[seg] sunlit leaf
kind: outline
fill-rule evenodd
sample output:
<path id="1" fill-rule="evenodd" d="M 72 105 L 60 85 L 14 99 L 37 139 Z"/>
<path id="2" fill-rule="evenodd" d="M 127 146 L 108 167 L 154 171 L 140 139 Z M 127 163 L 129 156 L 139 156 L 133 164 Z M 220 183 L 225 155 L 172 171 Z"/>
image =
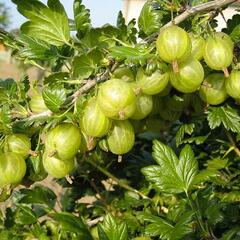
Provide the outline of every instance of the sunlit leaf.
<path id="1" fill-rule="evenodd" d="M 178 159 L 173 150 L 169 147 L 158 141 L 154 140 L 153 149 L 153 159 L 160 165 L 154 166 L 149 166 L 142 169 L 142 171 L 148 181 L 152 182 L 157 188 L 163 191 L 171 193 L 187 192 L 191 188 L 193 180 L 197 173 L 198 169 L 198 164 L 194 156 L 194 153 L 189 145 L 185 145 L 180 154 Z"/>
<path id="2" fill-rule="evenodd" d="M 41 2 L 37 0 L 30 0 L 32 1 L 24 0 L 12 0 L 17 6 L 19 12 L 29 20 L 28 22 L 24 23 L 21 27 L 21 31 L 25 34 L 32 37 L 45 41 L 53 45 L 60 46 L 64 44 L 69 42 L 70 38 L 70 31 L 68 23 L 68 18 L 64 9 L 61 3 L 57 0 L 48 0 L 48 7 Z"/>

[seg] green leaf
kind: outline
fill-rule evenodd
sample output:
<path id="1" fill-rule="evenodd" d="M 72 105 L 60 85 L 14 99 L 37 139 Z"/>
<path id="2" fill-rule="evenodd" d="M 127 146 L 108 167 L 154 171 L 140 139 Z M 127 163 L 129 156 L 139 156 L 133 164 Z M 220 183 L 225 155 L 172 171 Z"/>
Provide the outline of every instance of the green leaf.
<path id="1" fill-rule="evenodd" d="M 2 131 L 6 133 L 10 130 L 11 126 L 10 127 L 11 121 L 10 110 L 8 105 L 5 105 L 0 108 L 0 131 Z"/>
<path id="2" fill-rule="evenodd" d="M 78 78 L 82 79 L 87 78 L 97 69 L 98 65 L 102 58 L 102 54 L 101 52 L 97 50 L 94 50 L 88 53 L 85 53 L 81 55 L 74 58 L 73 65 L 73 74 L 74 78 Z"/>
<path id="3" fill-rule="evenodd" d="M 90 12 L 88 8 L 87 10 L 83 4 L 82 5 L 82 0 L 75 0 L 74 3 L 73 8 L 74 12 L 75 26 L 77 31 L 77 35 L 79 39 L 81 39 L 91 27 L 91 25 Z"/>
<path id="4" fill-rule="evenodd" d="M 65 102 L 66 98 L 66 92 L 64 88 L 62 87 L 57 87 L 49 88 L 51 87 L 47 87 L 43 89 L 42 95 L 45 103 L 48 108 L 49 109 L 54 112 L 58 112 L 63 103 Z"/>
<path id="5" fill-rule="evenodd" d="M 216 225 L 218 223 L 222 222 L 224 220 L 224 216 L 222 212 L 221 211 L 222 205 L 215 201 L 208 201 L 208 205 L 204 212 L 205 216 L 208 220 L 208 223 L 212 225 Z"/>
<path id="6" fill-rule="evenodd" d="M 102 226 L 99 224 L 98 227 L 98 234 L 99 240 L 110 240 L 104 231 Z"/>
<path id="7" fill-rule="evenodd" d="M 181 125 L 181 126 L 177 132 L 176 135 L 176 144 L 178 147 L 181 143 L 182 144 L 184 137 L 185 134 L 187 134 L 191 135 L 193 133 L 195 126 L 195 124 L 193 123 L 189 123 L 191 124 L 185 124 Z"/>
<path id="8" fill-rule="evenodd" d="M 233 16 L 231 20 L 230 18 L 227 22 L 227 28 L 223 29 L 223 33 L 224 32 L 230 35 L 230 36 L 235 43 L 239 43 L 240 41 L 240 14 L 237 14 Z"/>
<path id="9" fill-rule="evenodd" d="M 118 38 L 119 34 L 119 29 L 116 27 L 107 24 L 99 28 L 91 28 L 85 35 L 81 40 L 81 42 L 86 50 L 90 50 L 96 48 L 98 48 L 99 49 L 112 47 L 116 45 L 116 41 L 115 38 Z"/>
<path id="10" fill-rule="evenodd" d="M 240 227 L 238 226 L 236 226 L 234 227 L 223 234 L 223 236 L 219 239 L 222 240 L 237 240 L 239 239 L 240 231 Z"/>
<path id="11" fill-rule="evenodd" d="M 207 169 L 215 171 L 218 170 L 222 169 L 226 167 L 228 163 L 228 159 L 216 158 L 212 159 L 207 161 Z"/>
<path id="12" fill-rule="evenodd" d="M 182 143 L 186 144 L 189 143 L 189 144 L 191 143 L 195 143 L 196 145 L 200 145 L 204 143 L 206 141 L 210 134 L 209 134 L 205 136 L 199 136 L 195 137 L 187 138 L 183 140 L 182 139 Z"/>
<path id="13" fill-rule="evenodd" d="M 56 198 L 57 198 L 55 194 L 51 189 L 41 186 L 35 186 L 34 188 L 30 189 L 21 189 L 15 196 L 15 202 L 29 204 L 27 203 L 34 204 L 43 204 L 51 208 L 52 208 L 55 206 Z"/>
<path id="14" fill-rule="evenodd" d="M 65 231 L 68 231 L 72 233 L 76 233 L 81 235 L 81 237 L 85 237 L 82 239 L 87 240 L 93 240 L 93 239 L 89 231 L 89 230 L 80 217 L 78 217 L 66 212 L 62 212 L 60 213 L 55 213 L 51 215 L 55 221 L 56 221 L 60 224 L 61 228 Z"/>
<path id="15" fill-rule="evenodd" d="M 137 20 L 133 19 L 126 24 L 126 21 L 123 15 L 122 11 L 120 11 L 118 15 L 117 22 L 117 27 L 119 31 L 118 34 L 117 38 L 125 42 L 136 43 L 136 35 L 138 31 L 137 30 L 135 27 L 136 23 L 136 21 Z"/>
<path id="16" fill-rule="evenodd" d="M 16 96 L 17 90 L 17 83 L 13 79 L 7 78 L 9 79 L 1 80 L 0 78 L 0 103 L 1 105 L 9 102 L 10 99 Z"/>
<path id="17" fill-rule="evenodd" d="M 197 184 L 202 183 L 208 181 L 212 178 L 218 176 L 219 174 L 218 172 L 211 170 L 205 169 L 201 171 L 199 171 L 201 172 L 197 174 L 194 179 L 193 182 L 194 185 L 199 185 Z"/>
<path id="18" fill-rule="evenodd" d="M 18 41 L 25 46 L 19 50 L 20 57 L 36 60 L 43 60 L 47 61 L 52 59 L 56 59 L 57 55 L 57 51 L 56 47 L 50 45 L 46 42 L 42 40 L 26 35 L 22 34 L 18 39 Z"/>
<path id="19" fill-rule="evenodd" d="M 140 15 L 138 19 L 138 24 L 140 32 L 140 36 L 143 35 L 143 36 L 152 34 L 153 33 L 158 32 L 160 28 L 163 24 L 162 19 L 163 21 L 164 15 L 168 14 L 169 13 L 163 10 L 159 10 L 161 9 L 161 5 L 159 0 L 150 0 L 145 3 L 141 11 Z"/>
<path id="20" fill-rule="evenodd" d="M 111 214 L 107 214 L 104 219 L 104 221 L 99 227 L 98 232 L 99 230 L 100 240 L 128 240 L 128 236 L 127 225 L 124 223 L 119 223 Z"/>
<path id="21" fill-rule="evenodd" d="M 228 162 L 228 159 L 215 158 L 215 159 L 208 160 L 206 164 L 207 166 L 207 168 L 199 172 L 195 177 L 193 183 L 196 184 L 197 184 L 209 181 L 213 178 L 220 176 L 220 174 L 219 170 L 220 170 L 226 167 Z"/>
<path id="22" fill-rule="evenodd" d="M 38 220 L 36 215 L 32 209 L 26 205 L 20 204 L 18 204 L 16 213 L 15 217 L 15 221 L 17 224 L 26 225 L 32 224 L 37 222 L 37 220 Z"/>
<path id="23" fill-rule="evenodd" d="M 186 212 L 179 217 L 178 217 L 177 221 L 174 225 L 173 223 L 156 216 L 150 214 L 142 213 L 144 214 L 139 214 L 140 219 L 145 220 L 143 221 L 151 222 L 150 224 L 146 226 L 145 231 L 145 233 L 150 235 L 153 236 L 160 236 L 161 239 L 165 240 L 174 240 L 183 239 L 183 237 L 187 234 L 191 233 L 193 230 L 189 224 L 191 222 L 193 214 L 195 214 L 192 212 Z"/>
<path id="24" fill-rule="evenodd" d="M 151 54 L 151 49 L 148 48 L 142 45 L 137 45 L 133 47 L 123 46 L 116 46 L 111 48 L 110 51 L 110 56 L 115 58 L 119 61 L 121 61 L 126 60 L 126 64 L 134 63 L 142 65 L 144 65 L 149 58 L 153 57 L 153 54 Z"/>
<path id="25" fill-rule="evenodd" d="M 198 169 L 198 163 L 194 157 L 194 153 L 189 145 L 185 145 L 180 154 L 179 160 L 171 148 L 156 140 L 154 140 L 153 145 L 153 157 L 155 161 L 160 165 L 158 166 L 149 166 L 142 169 L 142 171 L 148 181 L 152 182 L 157 188 L 165 192 L 171 193 L 175 193 L 186 192 L 192 187 L 192 183 L 197 173 Z"/>
<path id="26" fill-rule="evenodd" d="M 220 193 L 219 192 L 219 196 L 221 200 L 221 202 L 240 202 L 240 191 L 230 191 L 232 192 Z"/>
<path id="27" fill-rule="evenodd" d="M 42 158 L 40 156 L 34 157 L 36 156 L 31 156 L 26 160 L 28 172 L 28 179 L 32 180 L 33 181 L 41 181 L 46 178 L 48 174 L 46 172 L 44 169 L 42 161 Z"/>
<path id="28" fill-rule="evenodd" d="M 69 76 L 70 75 L 66 72 L 56 72 L 58 73 L 54 73 L 48 76 L 44 79 L 44 84 L 47 85 L 54 85 L 59 84 L 67 80 Z"/>
<path id="29" fill-rule="evenodd" d="M 64 9 L 61 3 L 57 0 L 48 0 L 48 6 L 44 5 L 44 4 L 37 0 L 13 0 L 14 3 L 17 4 L 18 11 L 30 21 L 24 23 L 21 27 L 21 31 L 25 34 L 30 36 L 47 42 L 52 45 L 60 46 L 64 44 L 68 44 L 70 37 L 70 31 L 68 22 L 68 18 Z"/>
<path id="30" fill-rule="evenodd" d="M 211 129 L 214 129 L 218 127 L 219 127 L 222 123 L 224 126 L 227 130 L 231 130 L 233 132 L 240 133 L 240 117 L 237 111 L 229 106 L 227 105 L 228 106 L 214 107 L 210 107 L 208 112 L 208 116 L 207 117 L 209 125 Z"/>

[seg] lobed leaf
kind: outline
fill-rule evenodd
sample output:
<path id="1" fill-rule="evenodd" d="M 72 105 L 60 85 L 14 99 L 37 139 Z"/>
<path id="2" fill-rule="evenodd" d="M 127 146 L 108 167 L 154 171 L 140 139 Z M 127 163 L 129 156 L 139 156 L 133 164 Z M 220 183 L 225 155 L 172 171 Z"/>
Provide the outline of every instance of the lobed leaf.
<path id="1" fill-rule="evenodd" d="M 240 41 L 240 15 L 238 14 L 237 14 L 232 17 L 232 18 L 227 21 L 227 28 L 223 29 L 224 32 L 230 35 L 230 36 L 235 43 L 239 43 Z"/>
<path id="2" fill-rule="evenodd" d="M 157 0 L 148 0 L 144 5 L 141 11 L 140 15 L 138 19 L 138 24 L 140 32 L 140 35 L 149 35 L 153 33 L 158 32 L 160 28 L 163 24 L 163 22 L 165 15 L 168 15 L 168 12 L 161 9 L 161 1 Z"/>
<path id="3" fill-rule="evenodd" d="M 236 109 L 234 109 L 227 105 L 227 106 L 214 107 L 210 107 L 208 112 L 208 116 L 207 117 L 209 125 L 211 129 L 214 129 L 218 127 L 222 124 L 227 130 L 231 130 L 233 132 L 240 133 L 240 117 Z"/>
<path id="4" fill-rule="evenodd" d="M 42 95 L 45 103 L 48 108 L 49 109 L 54 112 L 60 111 L 59 110 L 60 108 L 65 101 L 66 99 L 66 92 L 64 88 L 60 87 L 56 87 L 50 88 L 51 87 L 47 87 L 43 89 Z"/>
<path id="5" fill-rule="evenodd" d="M 80 234 L 81 237 L 85 240 L 93 240 L 88 228 L 80 217 L 75 216 L 70 213 L 64 212 L 60 212 L 62 213 L 55 213 L 51 215 L 55 221 L 57 221 L 60 225 L 63 230 L 68 232 Z"/>
<path id="6" fill-rule="evenodd" d="M 195 124 L 193 123 L 189 123 L 191 124 L 185 124 L 181 125 L 181 126 L 177 132 L 176 135 L 176 145 L 178 146 L 183 143 L 183 141 L 185 134 L 187 134 L 191 135 L 193 133 L 195 126 Z"/>
<path id="7" fill-rule="evenodd" d="M 55 194 L 51 189 L 41 186 L 35 186 L 34 188 L 30 189 L 22 189 L 18 192 L 15 195 L 15 201 L 19 202 L 17 203 L 36 204 L 43 204 L 49 207 L 49 208 L 53 208 L 55 206 L 56 198 L 57 198 Z"/>
<path id="8" fill-rule="evenodd" d="M 36 60 L 43 60 L 47 61 L 51 59 L 55 59 L 57 56 L 57 51 L 56 47 L 50 45 L 46 42 L 42 40 L 23 34 L 19 37 L 18 41 L 25 46 L 22 48 L 21 48 L 19 53 L 21 57 Z"/>
<path id="9" fill-rule="evenodd" d="M 98 65 L 102 58 L 102 56 L 101 52 L 97 50 L 94 50 L 88 53 L 85 53 L 81 55 L 74 58 L 73 65 L 73 76 L 76 78 L 80 78 L 85 79 L 83 78 L 88 78 L 98 66 Z"/>
<path id="10" fill-rule="evenodd" d="M 174 240 L 183 239 L 183 237 L 187 234 L 192 232 L 193 231 L 190 225 L 189 224 L 191 221 L 194 213 L 191 211 L 187 212 L 183 214 L 178 218 L 176 223 L 173 223 L 166 220 L 160 217 L 155 216 L 151 214 L 145 213 L 140 214 L 139 218 L 147 222 L 151 222 L 150 224 L 146 226 L 145 231 L 146 234 L 153 236 L 160 236 L 161 239 L 166 240 Z"/>
<path id="11" fill-rule="evenodd" d="M 192 183 L 197 173 L 198 169 L 198 163 L 194 157 L 194 153 L 189 145 L 185 145 L 180 154 L 179 160 L 171 148 L 156 140 L 154 140 L 153 147 L 153 157 L 155 161 L 160 165 L 158 166 L 149 166 L 142 169 L 142 171 L 148 181 L 152 182 L 157 188 L 165 192 L 171 193 L 175 193 L 186 192 L 192 187 Z"/>
<path id="12" fill-rule="evenodd" d="M 128 240 L 128 236 L 127 225 L 124 223 L 118 223 L 114 217 L 110 214 L 107 214 L 104 219 L 104 222 L 100 225 L 98 226 L 98 230 L 100 238 L 100 240 Z"/>
<path id="13" fill-rule="evenodd" d="M 82 38 L 89 30 L 91 28 L 91 24 L 90 13 L 89 9 L 85 9 L 87 8 L 82 4 L 82 0 L 75 0 L 73 6 L 74 13 L 75 27 L 77 31 L 77 34 L 78 38 Z"/>
<path id="14" fill-rule="evenodd" d="M 21 31 L 25 34 L 31 37 L 45 41 L 52 45 L 61 46 L 68 43 L 70 39 L 70 30 L 67 16 L 63 6 L 62 5 L 59 0 L 48 0 L 48 6 L 44 5 L 44 4 L 37 0 L 12 0 L 17 6 L 19 12 L 30 21 L 25 22 L 21 27 Z"/>

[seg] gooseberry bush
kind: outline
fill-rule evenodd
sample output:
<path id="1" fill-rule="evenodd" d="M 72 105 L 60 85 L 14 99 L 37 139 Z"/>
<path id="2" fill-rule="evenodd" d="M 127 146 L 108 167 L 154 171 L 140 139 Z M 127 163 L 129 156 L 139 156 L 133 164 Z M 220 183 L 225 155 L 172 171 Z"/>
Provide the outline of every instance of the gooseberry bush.
<path id="1" fill-rule="evenodd" d="M 21 79 L 0 79 L 0 86 L 0 240 L 29 240 L 69 240 L 73 239 L 92 240 L 144 240 L 157 239 L 174 240 L 207 239 L 236 240 L 240 238 L 240 100 L 240 15 L 236 14 L 226 22 L 226 27 L 219 33 L 216 16 L 224 16 L 222 11 L 237 0 L 192 0 L 147 0 L 137 21 L 133 19 L 128 24 L 120 11 L 116 26 L 107 24 L 97 28 L 92 27 L 89 10 L 78 0 L 73 3 L 74 19 L 69 19 L 59 0 L 48 0 L 47 6 L 38 0 L 11 0 L 26 19 L 17 36 L 2 30 L 0 34 L 1 42 L 11 50 L 14 58 L 28 66 L 38 67 L 44 76 L 36 80 L 30 79 L 25 71 Z"/>

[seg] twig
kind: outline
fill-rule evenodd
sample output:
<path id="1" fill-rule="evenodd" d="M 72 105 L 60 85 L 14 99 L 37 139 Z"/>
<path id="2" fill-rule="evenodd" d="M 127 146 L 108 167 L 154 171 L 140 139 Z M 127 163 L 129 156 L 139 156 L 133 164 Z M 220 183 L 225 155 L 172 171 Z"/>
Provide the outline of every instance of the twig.
<path id="1" fill-rule="evenodd" d="M 136 193 L 144 199 L 149 199 L 149 197 L 148 197 L 139 191 L 133 188 L 127 184 L 123 182 L 119 179 L 113 175 L 105 169 L 101 167 L 97 164 L 91 160 L 90 159 L 86 159 L 86 163 L 87 162 L 96 168 L 105 175 L 112 179 L 113 180 L 121 187 L 129 191 L 135 192 Z"/>
<path id="2" fill-rule="evenodd" d="M 214 0 L 216 1 L 212 1 L 205 3 L 189 8 L 181 14 L 174 18 L 174 24 L 178 25 L 179 24 L 188 18 L 202 12 L 204 12 L 212 10 L 216 10 L 221 8 L 225 6 L 233 3 L 237 1 L 238 0 Z M 164 26 L 162 27 L 164 28 L 173 25 L 173 22 L 171 21 Z"/>
<path id="3" fill-rule="evenodd" d="M 46 111 L 38 114 L 33 114 L 26 119 L 30 121 L 33 120 L 40 118 L 47 117 L 48 117 L 52 116 L 53 112 L 49 110 L 50 111 Z"/>
<path id="4" fill-rule="evenodd" d="M 79 96 L 80 96 L 91 89 L 92 88 L 98 83 L 102 81 L 104 81 L 108 79 L 110 78 L 108 77 L 110 77 L 108 72 L 105 72 L 105 73 L 99 76 L 94 79 L 91 79 L 87 80 L 85 84 L 77 91 L 67 99 L 67 101 L 72 100 L 71 102 L 72 104 L 75 103 Z"/>
<path id="5" fill-rule="evenodd" d="M 97 224 L 98 224 L 98 223 L 103 221 L 104 217 L 100 217 L 96 218 L 92 220 L 87 220 L 86 222 L 89 227 L 91 227 Z"/>
<path id="6" fill-rule="evenodd" d="M 192 7 L 188 8 L 181 14 L 177 16 L 172 20 L 170 21 L 162 27 L 160 29 L 161 32 L 164 28 L 174 25 L 178 25 L 182 22 L 190 17 L 194 16 L 199 13 L 203 12 L 207 12 L 207 11 L 220 9 L 226 6 L 238 1 L 239 0 L 214 0 L 216 1 L 212 1 L 205 3 Z M 150 41 L 156 37 L 158 36 L 159 32 L 155 33 L 154 33 L 146 38 L 145 40 L 146 42 Z"/>
<path id="7" fill-rule="evenodd" d="M 230 133 L 226 130 L 225 131 L 227 136 L 231 144 L 234 149 L 235 153 L 240 157 L 240 149 L 237 147 L 235 142 L 233 138 Z"/>
<path id="8" fill-rule="evenodd" d="M 78 97 L 87 92 L 92 88 L 98 83 L 106 80 L 110 77 L 108 72 L 105 72 L 105 73 L 99 76 L 94 79 L 90 79 L 84 82 L 84 85 L 78 90 L 66 99 L 66 100 L 67 103 L 71 102 L 71 105 L 75 103 L 78 98 Z M 53 111 L 52 113 L 50 110 L 37 114 L 32 114 L 24 120 L 32 121 L 36 119 L 47 117 L 49 117 L 53 115 Z"/>

